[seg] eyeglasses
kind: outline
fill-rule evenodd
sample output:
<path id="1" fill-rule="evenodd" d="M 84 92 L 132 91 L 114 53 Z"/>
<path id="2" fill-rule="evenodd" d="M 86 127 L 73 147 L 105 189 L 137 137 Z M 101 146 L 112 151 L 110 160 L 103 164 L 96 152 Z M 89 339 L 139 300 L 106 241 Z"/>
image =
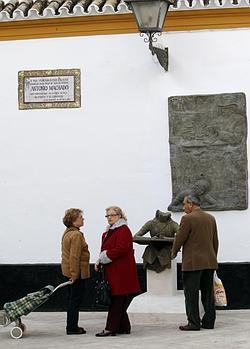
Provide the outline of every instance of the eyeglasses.
<path id="1" fill-rule="evenodd" d="M 119 214 L 108 214 L 110 215 L 105 215 L 105 218 L 114 217 L 118 215 Z"/>

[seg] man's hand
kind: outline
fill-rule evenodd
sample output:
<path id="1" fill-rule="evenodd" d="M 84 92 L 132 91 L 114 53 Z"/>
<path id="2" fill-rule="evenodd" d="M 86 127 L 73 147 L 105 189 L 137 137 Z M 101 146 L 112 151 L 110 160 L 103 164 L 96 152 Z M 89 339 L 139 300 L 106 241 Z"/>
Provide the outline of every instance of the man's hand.
<path id="1" fill-rule="evenodd" d="M 173 250 L 171 253 L 171 258 L 172 260 L 176 258 L 177 255 L 173 253 Z"/>

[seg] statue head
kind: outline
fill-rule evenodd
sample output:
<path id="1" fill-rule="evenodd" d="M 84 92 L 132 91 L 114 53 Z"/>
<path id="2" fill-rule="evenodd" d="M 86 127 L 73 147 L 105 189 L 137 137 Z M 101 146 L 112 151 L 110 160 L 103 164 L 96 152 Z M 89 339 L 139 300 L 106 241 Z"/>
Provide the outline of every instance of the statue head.
<path id="1" fill-rule="evenodd" d="M 169 212 L 165 212 L 158 210 L 157 210 L 155 215 L 155 219 L 156 218 L 161 222 L 165 222 L 169 221 L 169 220 L 171 217 L 171 213 Z"/>
<path id="2" fill-rule="evenodd" d="M 191 193 L 193 194 L 197 196 L 198 196 L 202 195 L 206 193 L 210 190 L 210 186 L 211 184 L 209 179 L 207 177 L 206 180 L 203 176 L 203 174 L 201 174 L 200 177 L 197 178 L 195 182 L 191 187 L 191 190 L 190 195 Z"/>

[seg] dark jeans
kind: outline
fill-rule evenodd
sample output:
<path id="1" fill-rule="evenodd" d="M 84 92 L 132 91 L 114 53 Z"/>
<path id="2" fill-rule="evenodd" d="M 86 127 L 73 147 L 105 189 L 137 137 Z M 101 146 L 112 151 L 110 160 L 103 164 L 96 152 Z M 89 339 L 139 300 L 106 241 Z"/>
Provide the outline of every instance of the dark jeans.
<path id="1" fill-rule="evenodd" d="M 80 305 L 83 297 L 84 290 L 85 284 L 85 280 L 81 279 L 77 279 L 73 284 L 68 286 L 67 310 L 67 322 L 66 329 L 70 331 L 74 331 L 78 328 L 79 312 Z"/>
<path id="2" fill-rule="evenodd" d="M 121 333 L 125 332 L 130 333 L 131 327 L 129 319 L 127 312 L 127 310 L 134 296 L 130 295 L 122 295 L 120 296 L 111 296 L 111 303 L 109 307 L 108 313 L 105 330 L 109 331 L 113 333 Z"/>
<path id="3" fill-rule="evenodd" d="M 213 285 L 214 281 L 214 270 L 208 269 L 210 270 L 191 271 L 183 272 L 183 284 L 185 299 L 186 313 L 188 321 L 188 324 L 192 327 L 199 329 L 201 325 L 208 328 L 213 328 L 214 326 L 216 315 L 215 311 L 214 298 Z M 199 307 L 199 291 L 201 291 L 201 301 L 205 311 L 204 316 L 200 320 Z"/>

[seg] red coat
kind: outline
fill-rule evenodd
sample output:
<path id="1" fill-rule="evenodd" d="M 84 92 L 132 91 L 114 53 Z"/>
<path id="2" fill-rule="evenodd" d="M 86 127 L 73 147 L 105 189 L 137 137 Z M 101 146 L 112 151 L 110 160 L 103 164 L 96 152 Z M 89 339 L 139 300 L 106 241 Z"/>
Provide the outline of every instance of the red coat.
<path id="1" fill-rule="evenodd" d="M 133 240 L 131 232 L 127 225 L 123 225 L 115 229 L 111 229 L 102 235 L 102 242 L 101 251 L 105 250 L 107 251 L 107 255 L 113 262 L 104 265 L 106 277 L 111 287 L 111 291 L 112 295 L 123 295 L 137 293 L 140 291 L 140 288 L 138 279 L 133 247 Z"/>

